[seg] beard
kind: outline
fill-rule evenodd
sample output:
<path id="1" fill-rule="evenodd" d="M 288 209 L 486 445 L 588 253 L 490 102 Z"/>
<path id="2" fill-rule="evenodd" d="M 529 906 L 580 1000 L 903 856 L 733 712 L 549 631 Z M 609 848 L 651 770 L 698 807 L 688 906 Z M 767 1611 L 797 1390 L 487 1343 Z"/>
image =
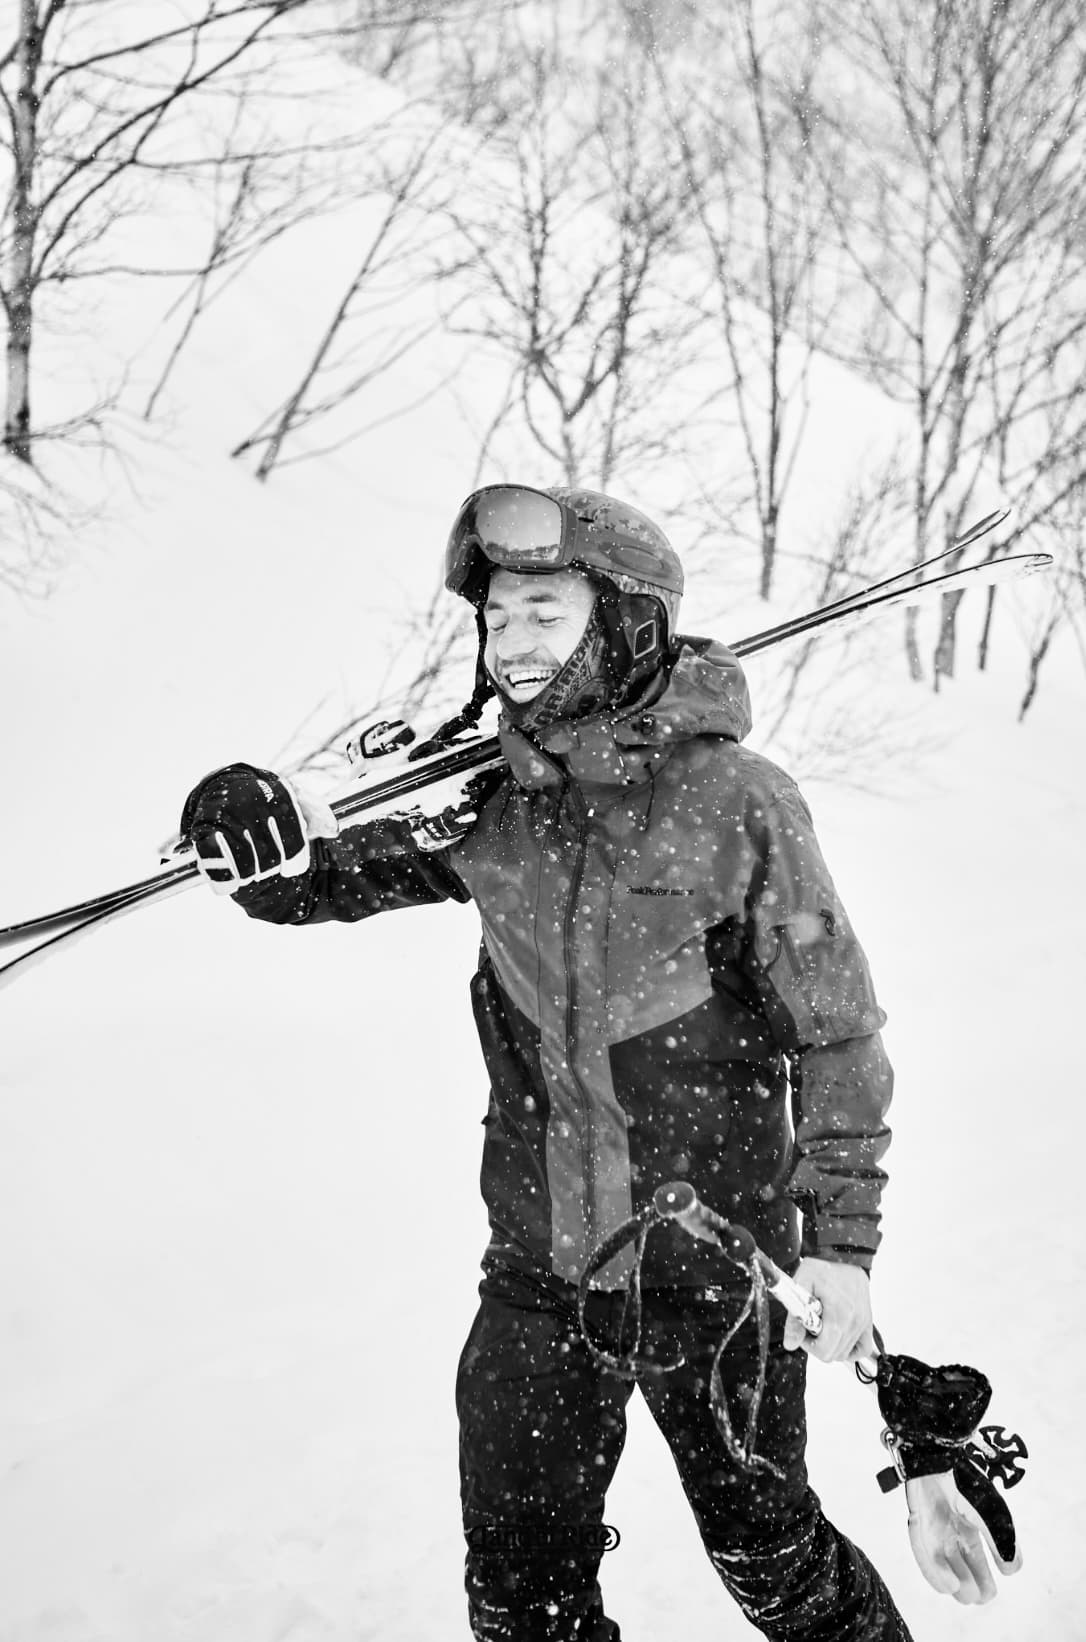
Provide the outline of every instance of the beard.
<path id="1" fill-rule="evenodd" d="M 592 610 L 584 633 L 570 656 L 538 693 L 526 702 L 515 702 L 508 697 L 497 680 L 492 678 L 506 718 L 520 730 L 528 732 L 543 730 L 558 719 L 577 719 L 589 716 L 610 704 L 615 684 L 609 663 L 607 640 L 601 620 L 598 599 Z"/>

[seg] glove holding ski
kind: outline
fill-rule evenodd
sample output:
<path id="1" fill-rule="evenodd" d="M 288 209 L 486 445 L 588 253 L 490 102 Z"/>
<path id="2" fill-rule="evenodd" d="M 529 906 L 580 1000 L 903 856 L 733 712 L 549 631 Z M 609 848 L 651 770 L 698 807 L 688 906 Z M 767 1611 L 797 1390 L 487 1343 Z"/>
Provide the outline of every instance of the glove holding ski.
<path id="1" fill-rule="evenodd" d="M 929 1366 L 910 1356 L 880 1353 L 875 1376 L 879 1407 L 888 1424 L 882 1439 L 894 1458 L 894 1468 L 879 1474 L 880 1485 L 887 1491 L 903 1480 L 909 1509 L 908 1531 L 915 1558 L 929 1585 L 965 1604 L 987 1602 L 997 1594 L 984 1546 L 1002 1575 L 1018 1571 L 1022 1561 L 1010 1511 L 990 1480 L 996 1474 L 1008 1489 L 1022 1477 L 1016 1462 L 1028 1453 L 1020 1437 L 1008 1437 L 1001 1427 L 977 1428 L 991 1397 L 991 1385 L 980 1371 L 964 1365 Z"/>
<path id="2" fill-rule="evenodd" d="M 405 828 L 415 848 L 425 854 L 447 849 L 460 842 L 474 826 L 489 783 L 487 776 L 457 774 L 428 784 L 425 790 L 425 806 L 400 802 L 382 812 L 383 820 L 398 823 Z"/>
<path id="3" fill-rule="evenodd" d="M 302 875 L 311 863 L 310 838 L 336 836 L 339 825 L 327 805 L 300 797 L 289 783 L 273 773 L 241 762 L 218 769 L 202 780 L 187 797 L 181 817 L 179 846 L 195 851 L 198 868 L 216 894 L 231 895 L 248 886 L 278 876 L 290 877 Z"/>

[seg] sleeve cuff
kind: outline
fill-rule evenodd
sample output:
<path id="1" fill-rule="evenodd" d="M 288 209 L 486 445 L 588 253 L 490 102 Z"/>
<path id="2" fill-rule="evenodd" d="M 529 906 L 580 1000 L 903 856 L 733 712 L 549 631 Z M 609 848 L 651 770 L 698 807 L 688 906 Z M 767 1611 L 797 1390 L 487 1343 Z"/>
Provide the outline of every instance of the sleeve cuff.
<path id="1" fill-rule="evenodd" d="M 881 1236 L 875 1221 L 869 1219 L 820 1217 L 803 1213 L 801 1251 L 803 1256 L 834 1262 L 856 1265 L 869 1273 Z"/>

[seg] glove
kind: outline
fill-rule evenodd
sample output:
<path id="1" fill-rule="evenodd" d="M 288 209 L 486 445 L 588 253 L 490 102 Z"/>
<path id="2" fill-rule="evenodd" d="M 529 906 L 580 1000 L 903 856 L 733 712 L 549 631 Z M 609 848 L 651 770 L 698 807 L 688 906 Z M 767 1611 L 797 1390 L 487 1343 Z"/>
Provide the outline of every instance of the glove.
<path id="1" fill-rule="evenodd" d="M 992 1600 L 997 1592 L 984 1547 L 1001 1574 L 1015 1573 L 1022 1565 L 1021 1551 L 1016 1548 L 1010 1561 L 1004 1560 L 985 1521 L 959 1490 L 953 1472 L 944 1472 L 916 1477 L 904 1483 L 908 1505 L 908 1532 L 915 1560 L 928 1583 L 938 1592 L 951 1595 L 961 1604 L 981 1604 Z"/>
<path id="2" fill-rule="evenodd" d="M 416 848 L 424 853 L 448 849 L 466 836 L 478 818 L 478 807 L 484 795 L 483 777 L 469 773 L 428 784 L 420 790 L 421 802 L 377 810 L 384 820 L 397 822 L 405 827 Z M 347 745 L 347 755 L 355 771 L 367 779 L 372 769 L 377 779 L 411 764 L 410 746 L 416 739 L 414 730 L 402 720 L 382 720 L 369 725 Z"/>
<path id="3" fill-rule="evenodd" d="M 334 837 L 338 831 L 337 819 L 324 803 L 302 798 L 289 783 L 273 773 L 238 762 L 215 771 L 198 784 L 185 801 L 180 824 L 180 844 L 194 850 L 200 872 L 216 894 L 232 894 L 252 884 L 278 876 L 291 877 L 303 874 L 311 863 L 310 838 L 319 836 Z"/>
<path id="4" fill-rule="evenodd" d="M 430 784 L 425 790 L 426 811 L 417 805 L 397 812 L 396 817 L 405 824 L 417 848 L 424 853 L 447 849 L 459 842 L 469 833 L 477 820 L 487 781 L 485 776 L 470 774 L 466 776 L 455 776 Z"/>

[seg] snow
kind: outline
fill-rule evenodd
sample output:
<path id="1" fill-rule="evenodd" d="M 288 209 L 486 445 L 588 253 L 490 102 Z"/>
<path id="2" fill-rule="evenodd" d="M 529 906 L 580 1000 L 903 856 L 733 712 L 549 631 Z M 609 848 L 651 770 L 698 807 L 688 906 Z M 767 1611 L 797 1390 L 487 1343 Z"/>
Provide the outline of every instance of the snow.
<path id="1" fill-rule="evenodd" d="M 0 994 L 0 1434 L 0 1642 L 413 1642 L 421 1635 L 466 1639 L 452 1387 L 486 1232 L 476 1181 L 486 1089 L 466 997 L 479 935 L 473 909 L 447 905 L 359 926 L 286 931 L 257 925 L 200 890 L 118 922 Z M 871 684 L 940 739 L 901 771 L 897 800 L 820 787 L 810 792 L 823 849 L 873 965 L 898 1078 L 884 1236 L 874 1278 L 877 1315 L 892 1350 L 981 1366 L 996 1388 L 990 1418 L 1023 1432 L 1032 1452 L 1026 1479 L 1012 1496 L 1026 1566 L 980 1614 L 929 1591 L 910 1557 L 901 1494 L 879 1494 L 878 1410 L 847 1369 L 810 1365 L 810 1472 L 833 1518 L 874 1556 L 919 1639 L 1076 1642 L 1084 1609 L 1080 1333 L 1083 1235 L 1075 1021 L 1082 991 L 1083 685 L 1073 656 L 1057 655 L 1026 724 L 1013 722 L 1022 664 L 1010 645 L 988 676 L 964 673 L 937 702 L 902 682 L 895 635 Z M 178 378 L 181 408 L 169 437 L 130 436 L 138 484 L 113 487 L 48 603 L 0 602 L 1 759 L 6 775 L 0 902 L 6 922 L 151 871 L 192 781 L 227 759 L 270 762 L 316 703 L 358 704 L 380 685 L 397 604 L 426 595 L 474 454 L 467 434 L 432 404 L 349 453 L 259 486 L 225 456 L 229 398 L 211 328 Z M 623 1537 L 601 1572 L 609 1606 L 627 1637 L 753 1634 L 708 1567 L 662 1440 L 637 1399 L 607 1515 Z"/>

